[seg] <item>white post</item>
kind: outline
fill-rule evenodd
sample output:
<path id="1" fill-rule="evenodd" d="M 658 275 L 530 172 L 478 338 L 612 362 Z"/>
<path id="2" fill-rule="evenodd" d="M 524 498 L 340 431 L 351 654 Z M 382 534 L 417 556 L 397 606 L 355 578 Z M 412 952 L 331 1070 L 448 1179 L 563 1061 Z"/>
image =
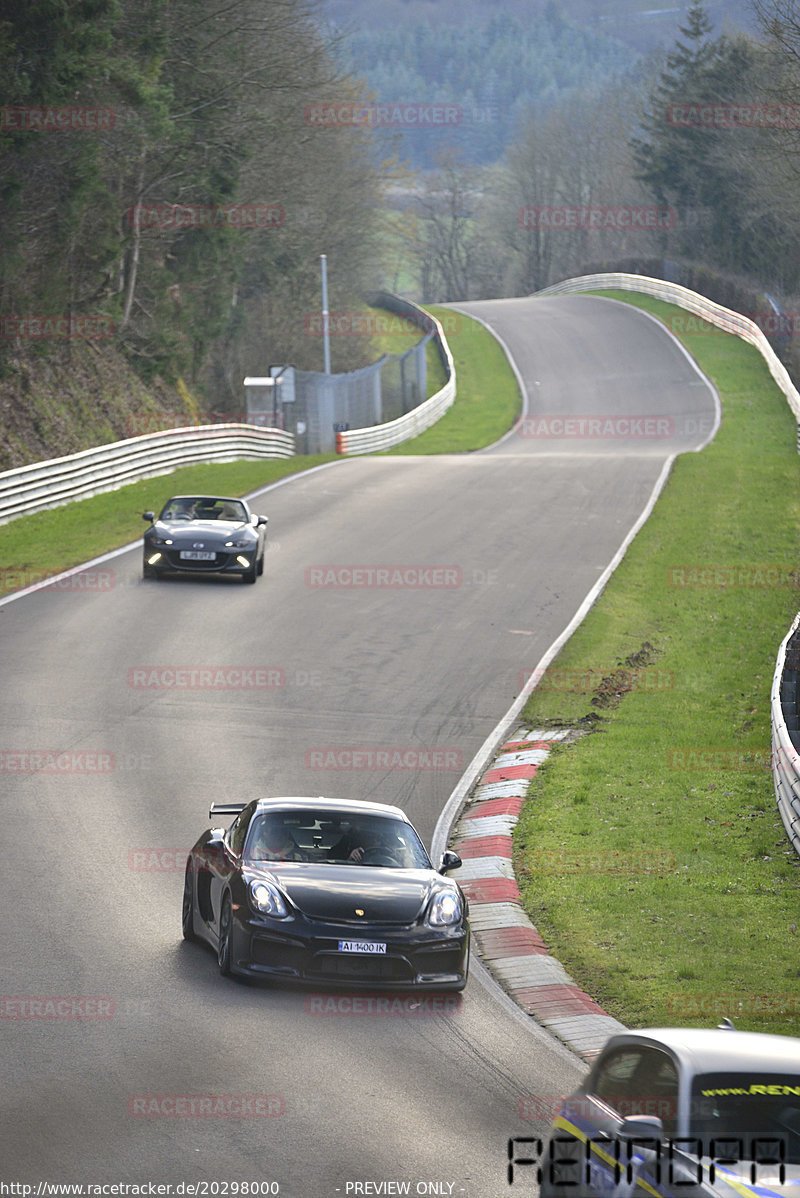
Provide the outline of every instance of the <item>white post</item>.
<path id="1" fill-rule="evenodd" d="M 322 253 L 321 258 L 322 286 L 322 307 L 323 329 L 324 361 L 324 370 L 327 375 L 331 373 L 329 337 L 329 319 L 327 285 L 327 268 L 326 255 Z"/>

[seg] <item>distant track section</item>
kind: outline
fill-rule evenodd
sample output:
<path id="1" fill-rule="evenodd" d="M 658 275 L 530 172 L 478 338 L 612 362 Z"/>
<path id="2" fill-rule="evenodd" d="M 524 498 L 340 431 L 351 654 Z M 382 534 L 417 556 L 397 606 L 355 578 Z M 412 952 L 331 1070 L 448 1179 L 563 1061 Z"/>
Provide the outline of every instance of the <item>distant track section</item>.
<path id="1" fill-rule="evenodd" d="M 538 292 L 537 296 L 559 295 L 606 289 L 626 290 L 640 292 L 684 308 L 719 328 L 741 338 L 756 347 L 762 355 L 774 380 L 785 396 L 796 419 L 800 424 L 800 396 L 785 367 L 776 354 L 763 332 L 756 323 L 740 313 L 717 304 L 696 292 L 676 284 L 644 276 L 621 273 L 605 273 L 574 278 L 562 281 Z"/>

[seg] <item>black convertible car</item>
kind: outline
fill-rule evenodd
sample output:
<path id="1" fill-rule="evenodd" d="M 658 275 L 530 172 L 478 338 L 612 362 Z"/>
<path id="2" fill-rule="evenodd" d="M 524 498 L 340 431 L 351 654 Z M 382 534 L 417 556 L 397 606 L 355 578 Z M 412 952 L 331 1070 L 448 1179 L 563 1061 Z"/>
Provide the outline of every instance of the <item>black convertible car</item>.
<path id="1" fill-rule="evenodd" d="M 239 498 L 204 496 L 175 496 L 167 501 L 158 517 L 151 511 L 143 512 L 143 518 L 151 522 L 151 527 L 144 533 L 143 557 L 143 573 L 145 578 L 158 578 L 165 572 L 229 574 L 239 574 L 245 583 L 254 583 L 263 572 L 268 517 L 252 514 L 247 503 Z"/>
<path id="2" fill-rule="evenodd" d="M 463 990 L 467 980 L 469 941 L 468 904 L 458 884 L 443 875 L 462 864 L 456 853 L 446 851 L 436 871 L 415 830 L 399 808 L 370 802 L 294 797 L 255 800 L 247 804 L 212 805 L 209 816 L 236 815 L 229 827 L 207 830 L 191 850 L 186 867 L 182 921 L 184 938 L 205 940 L 216 950 L 221 974 L 398 989 Z"/>

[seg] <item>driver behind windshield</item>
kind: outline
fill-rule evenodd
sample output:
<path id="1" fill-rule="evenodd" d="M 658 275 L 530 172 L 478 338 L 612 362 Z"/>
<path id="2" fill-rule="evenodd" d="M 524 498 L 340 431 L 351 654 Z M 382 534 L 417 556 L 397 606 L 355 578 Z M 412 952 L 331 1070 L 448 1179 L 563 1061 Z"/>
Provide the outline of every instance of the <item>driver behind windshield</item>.
<path id="1" fill-rule="evenodd" d="M 164 519 L 184 519 L 191 520 L 195 518 L 195 503 L 194 499 L 188 498 L 174 501 L 170 506 L 164 515 Z"/>
<path id="2" fill-rule="evenodd" d="M 394 820 L 378 819 L 365 824 L 361 824 L 351 829 L 332 846 L 329 853 L 331 859 L 356 863 L 413 867 L 415 863 L 413 854 L 405 840 L 399 833 Z"/>

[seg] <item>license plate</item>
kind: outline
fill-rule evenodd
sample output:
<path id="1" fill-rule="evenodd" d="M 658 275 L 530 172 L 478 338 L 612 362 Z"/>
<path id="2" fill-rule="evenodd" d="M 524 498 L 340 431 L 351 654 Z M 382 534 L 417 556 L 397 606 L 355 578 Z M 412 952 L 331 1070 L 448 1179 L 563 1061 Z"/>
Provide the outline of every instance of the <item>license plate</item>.
<path id="1" fill-rule="evenodd" d="M 214 561 L 216 557 L 215 552 L 201 551 L 181 551 L 180 554 L 181 559 L 185 560 L 202 561 Z"/>
<path id="2" fill-rule="evenodd" d="M 352 941 L 343 940 L 339 942 L 339 951 L 349 953 L 376 954 L 386 954 L 386 942 Z"/>

